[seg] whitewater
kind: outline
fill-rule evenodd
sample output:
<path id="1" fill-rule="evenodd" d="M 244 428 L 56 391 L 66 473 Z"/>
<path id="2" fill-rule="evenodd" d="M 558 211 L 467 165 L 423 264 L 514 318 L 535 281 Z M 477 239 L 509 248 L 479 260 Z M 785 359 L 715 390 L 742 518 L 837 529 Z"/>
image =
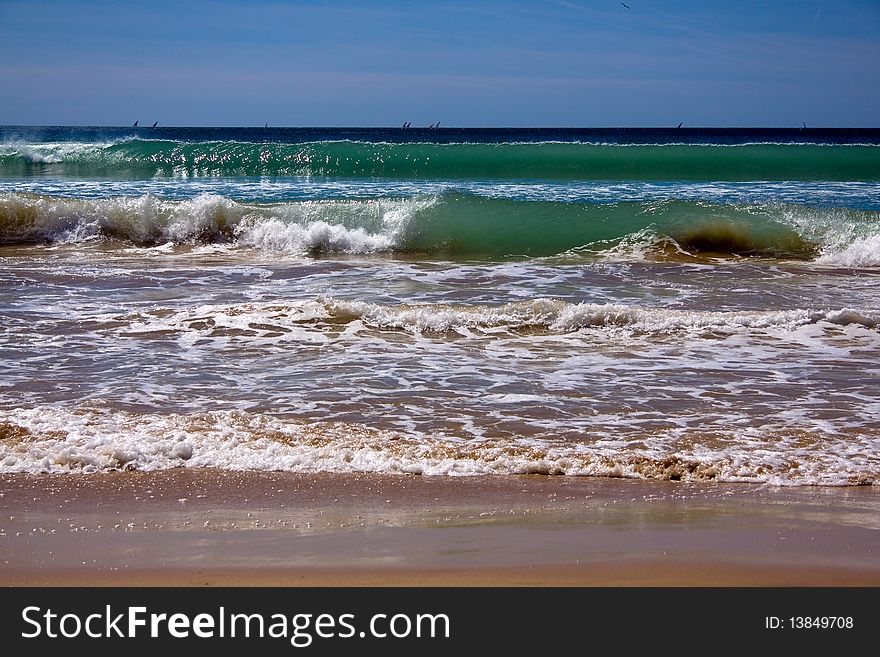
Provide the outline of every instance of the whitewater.
<path id="1" fill-rule="evenodd" d="M 98 471 L 191 468 L 460 476 L 499 474 L 623 477 L 782 485 L 876 485 L 880 480 L 880 404 L 875 393 L 880 367 L 880 130 L 595 130 L 146 128 L 6 127 L 0 129 L 0 471 L 73 475 Z"/>

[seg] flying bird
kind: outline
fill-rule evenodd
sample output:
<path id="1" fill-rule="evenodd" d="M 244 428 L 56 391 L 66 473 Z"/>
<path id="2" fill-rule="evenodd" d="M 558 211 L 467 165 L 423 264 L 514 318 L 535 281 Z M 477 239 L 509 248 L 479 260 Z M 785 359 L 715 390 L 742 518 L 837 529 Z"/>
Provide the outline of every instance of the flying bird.
<path id="1" fill-rule="evenodd" d="M 624 7 L 628 9 L 632 9 L 628 5 L 622 2 L 619 3 Z"/>

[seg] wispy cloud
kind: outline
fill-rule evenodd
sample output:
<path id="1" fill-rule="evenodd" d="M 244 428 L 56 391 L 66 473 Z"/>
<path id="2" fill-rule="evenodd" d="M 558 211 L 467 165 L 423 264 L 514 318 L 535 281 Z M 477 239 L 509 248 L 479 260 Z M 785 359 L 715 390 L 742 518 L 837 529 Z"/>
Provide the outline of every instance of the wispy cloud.
<path id="1" fill-rule="evenodd" d="M 814 16 L 811 27 L 811 33 L 814 32 L 818 19 L 822 11 L 824 4 L 820 3 Z"/>

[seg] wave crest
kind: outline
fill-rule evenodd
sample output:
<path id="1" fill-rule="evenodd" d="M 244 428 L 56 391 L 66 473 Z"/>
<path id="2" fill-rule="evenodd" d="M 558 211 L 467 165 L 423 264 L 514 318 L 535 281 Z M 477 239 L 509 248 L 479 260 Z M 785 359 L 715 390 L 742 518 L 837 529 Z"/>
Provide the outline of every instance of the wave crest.
<path id="1" fill-rule="evenodd" d="M 107 144 L 8 144 L 0 147 L 0 175 L 30 175 L 47 167 L 58 174 L 98 176 L 110 173 L 148 179 L 157 176 L 283 176 L 377 177 L 407 179 L 465 179 L 650 180 L 844 180 L 855 181 L 880 180 L 880 148 L 870 144 L 840 145 L 761 143 L 726 145 L 700 144 L 625 144 L 570 142 L 440 143 L 337 141 L 294 143 L 219 141 L 201 142 L 131 139 Z"/>
<path id="2" fill-rule="evenodd" d="M 427 334 L 469 334 L 524 333 L 566 334 L 588 329 L 612 331 L 624 330 L 629 334 L 663 334 L 689 332 L 714 335 L 730 334 L 743 330 L 793 330 L 801 326 L 823 322 L 840 326 L 855 325 L 874 331 L 880 324 L 880 317 L 854 309 L 799 309 L 772 311 L 701 311 L 642 307 L 617 304 L 574 303 L 543 298 L 494 306 L 474 306 L 443 304 L 411 304 L 389 305 L 324 297 L 285 304 L 254 304 L 205 306 L 179 311 L 160 309 L 154 312 L 102 318 L 124 333 L 169 332 L 203 337 L 237 335 L 253 338 L 288 336 L 302 340 L 304 331 L 321 340 L 329 339 L 325 328 L 335 325 L 339 328 L 355 324 L 359 327 Z"/>
<path id="3" fill-rule="evenodd" d="M 415 253 L 428 256 L 445 254 L 482 259 L 551 257 L 647 259 L 737 257 L 809 260 L 840 266 L 869 267 L 880 265 L 880 212 L 834 208 L 818 209 L 783 204 L 739 205 L 686 201 L 632 202 L 596 204 L 555 201 L 521 201 L 450 192 L 404 198 L 379 198 L 356 200 L 308 200 L 273 203 L 246 203 L 208 192 L 187 200 L 164 200 L 152 195 L 81 199 L 22 193 L 0 193 L 0 243 L 71 243 L 100 239 L 117 240 L 141 246 L 221 244 L 276 253 L 302 255 L 326 253 Z"/>

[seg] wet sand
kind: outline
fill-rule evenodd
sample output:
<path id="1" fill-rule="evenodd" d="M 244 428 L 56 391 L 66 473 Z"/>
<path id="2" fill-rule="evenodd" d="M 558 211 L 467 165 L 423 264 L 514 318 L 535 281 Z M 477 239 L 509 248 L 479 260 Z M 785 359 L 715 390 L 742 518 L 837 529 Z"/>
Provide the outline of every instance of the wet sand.
<path id="1" fill-rule="evenodd" d="M 178 586 L 880 586 L 880 489 L 875 486 L 830 488 L 792 487 L 541 476 L 441 477 L 269 473 L 181 469 L 151 473 L 125 472 L 88 475 L 0 475 L 0 585 Z"/>

